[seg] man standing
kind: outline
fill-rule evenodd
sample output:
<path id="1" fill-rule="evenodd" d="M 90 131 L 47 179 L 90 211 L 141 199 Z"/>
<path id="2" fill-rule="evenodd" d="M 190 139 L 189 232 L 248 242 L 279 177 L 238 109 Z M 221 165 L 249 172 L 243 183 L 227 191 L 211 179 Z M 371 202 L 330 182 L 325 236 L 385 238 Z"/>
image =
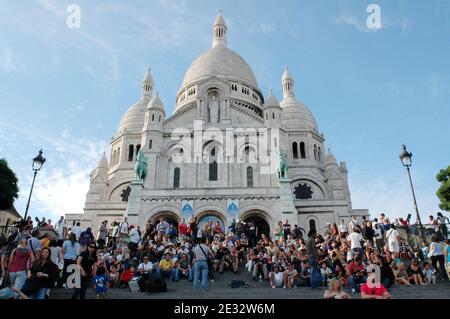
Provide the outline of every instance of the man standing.
<path id="1" fill-rule="evenodd" d="M 124 217 L 124 220 L 120 227 L 120 234 L 123 239 L 125 239 L 128 235 L 129 225 L 127 221 L 127 217 Z"/>
<path id="2" fill-rule="evenodd" d="M 202 288 L 207 290 L 208 286 L 208 260 L 212 254 L 211 250 L 209 248 L 205 243 L 207 238 L 203 237 L 200 240 L 201 242 L 195 246 L 194 251 L 195 258 L 194 271 L 194 288 L 197 289 L 198 287 L 198 282 L 201 272 L 202 280 Z"/>
<path id="3" fill-rule="evenodd" d="M 141 238 L 138 231 L 137 230 L 132 224 L 130 227 L 130 230 L 131 228 L 129 236 L 130 242 L 129 240 L 128 248 L 129 248 L 131 253 L 134 254 L 136 251 L 138 247 L 138 243 L 140 242 Z"/>
<path id="4" fill-rule="evenodd" d="M 103 221 L 100 226 L 97 236 L 97 243 L 101 249 L 106 243 L 107 231 L 107 221 Z"/>
<path id="5" fill-rule="evenodd" d="M 72 226 L 72 233 L 74 233 L 76 237 L 77 242 L 78 241 L 80 240 L 80 235 L 81 237 L 82 230 L 80 226 L 81 223 L 80 222 L 76 222 L 76 224 Z"/>
<path id="6" fill-rule="evenodd" d="M 66 226 L 65 223 L 64 216 L 61 216 L 58 222 L 55 224 L 55 228 L 54 228 L 58 235 L 58 238 L 59 240 L 64 239 L 66 234 L 65 233 Z"/>
<path id="7" fill-rule="evenodd" d="M 181 222 L 178 226 L 179 239 L 181 240 L 185 240 L 187 239 L 188 231 L 188 227 L 185 221 L 185 218 L 183 218 Z"/>
<path id="8" fill-rule="evenodd" d="M 399 243 L 400 236 L 394 225 L 391 225 L 391 227 L 386 233 L 386 238 L 388 242 L 389 250 L 393 255 L 394 259 L 399 257 L 399 252 L 400 248 Z"/>
<path id="9" fill-rule="evenodd" d="M 311 267 L 311 288 L 317 288 L 320 281 L 319 278 L 320 273 L 318 269 L 318 259 L 319 253 L 316 246 L 316 241 L 315 239 L 316 235 L 316 231 L 315 229 L 311 229 L 308 234 L 308 238 L 306 242 L 306 250 L 307 254 L 309 257 L 309 263 Z"/>
<path id="10" fill-rule="evenodd" d="M 94 243 L 90 243 L 87 250 L 80 254 L 77 260 L 77 265 L 80 272 L 81 279 L 81 283 L 80 288 L 76 288 L 72 296 L 72 299 L 78 299 L 78 297 L 81 299 L 85 299 L 86 292 L 91 281 L 92 277 L 92 271 L 94 263 L 97 261 L 96 251 L 96 247 Z"/>
<path id="11" fill-rule="evenodd" d="M 352 233 L 353 233 L 356 228 L 362 229 L 361 228 L 357 220 L 357 217 L 354 215 L 352 215 L 351 218 L 349 225 L 349 232 Z"/>
<path id="12" fill-rule="evenodd" d="M 348 241 L 350 245 L 352 252 L 352 256 L 354 257 L 358 254 L 360 258 L 364 258 L 364 252 L 361 244 L 363 240 L 363 237 L 361 236 L 359 228 L 355 228 L 353 232 L 348 236 Z"/>

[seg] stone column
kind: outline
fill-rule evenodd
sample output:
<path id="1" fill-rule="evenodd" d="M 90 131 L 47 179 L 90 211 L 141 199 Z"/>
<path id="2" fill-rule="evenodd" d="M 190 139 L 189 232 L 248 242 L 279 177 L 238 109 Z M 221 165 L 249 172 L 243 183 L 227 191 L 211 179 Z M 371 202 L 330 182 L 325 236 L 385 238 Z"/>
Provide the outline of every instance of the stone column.
<path id="1" fill-rule="evenodd" d="M 123 216 L 127 218 L 130 225 L 139 225 L 139 214 L 141 210 L 141 201 L 142 193 L 144 186 L 142 181 L 133 181 L 130 186 L 131 190 L 128 202 L 127 208 Z"/>
<path id="2" fill-rule="evenodd" d="M 286 178 L 287 179 L 279 179 L 280 200 L 279 211 L 279 216 L 282 218 L 283 224 L 286 218 L 292 226 L 298 223 L 298 214 L 294 204 L 291 187 L 291 180 Z"/>

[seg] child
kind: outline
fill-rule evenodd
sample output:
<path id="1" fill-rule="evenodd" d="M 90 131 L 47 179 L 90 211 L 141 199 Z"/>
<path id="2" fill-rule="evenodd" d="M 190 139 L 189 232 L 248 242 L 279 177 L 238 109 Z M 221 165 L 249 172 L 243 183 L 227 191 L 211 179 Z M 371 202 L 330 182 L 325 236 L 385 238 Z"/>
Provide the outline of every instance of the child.
<path id="1" fill-rule="evenodd" d="M 320 269 L 323 281 L 324 288 L 325 287 L 327 287 L 327 281 L 332 275 L 331 269 L 329 268 L 325 262 L 324 261 L 321 265 L 321 269 Z"/>
<path id="2" fill-rule="evenodd" d="M 410 280 L 409 282 L 409 277 L 406 271 L 406 267 L 404 263 L 402 262 L 401 261 L 398 265 L 398 269 L 394 272 L 395 274 L 395 283 L 397 284 L 404 285 L 408 286 L 411 285 Z"/>
<path id="3" fill-rule="evenodd" d="M 436 278 L 434 269 L 431 268 L 429 263 L 427 262 L 426 261 L 423 265 L 423 272 L 427 284 L 435 284 L 436 282 Z"/>
<path id="4" fill-rule="evenodd" d="M 97 299 L 104 299 L 107 293 L 109 284 L 107 276 L 105 267 L 102 265 L 97 268 L 97 270 L 96 275 L 94 279 L 95 288 L 97 297 Z"/>
<path id="5" fill-rule="evenodd" d="M 423 257 L 423 261 L 428 261 L 429 248 L 426 241 L 422 241 L 422 245 L 421 249 Z"/>

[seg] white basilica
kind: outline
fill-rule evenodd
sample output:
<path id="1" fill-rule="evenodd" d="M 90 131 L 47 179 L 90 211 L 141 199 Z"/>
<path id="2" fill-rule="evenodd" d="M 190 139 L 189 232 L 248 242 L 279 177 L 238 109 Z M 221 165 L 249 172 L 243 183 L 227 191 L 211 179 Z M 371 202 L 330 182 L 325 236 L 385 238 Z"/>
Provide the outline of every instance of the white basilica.
<path id="1" fill-rule="evenodd" d="M 347 179 L 347 169 L 344 162 L 338 164 L 331 151 L 325 152 L 324 135 L 320 133 L 313 114 L 295 95 L 294 79 L 286 67 L 281 79 L 283 96 L 280 102 L 271 92 L 264 96 L 251 69 L 245 60 L 227 46 L 227 26 L 220 12 L 212 27 L 212 46 L 197 58 L 188 68 L 177 94 L 174 114 L 167 116 L 164 105 L 157 93 L 153 94 L 154 81 L 149 70 L 141 83 L 141 98 L 126 111 L 111 142 L 109 161 L 104 154 L 90 176 L 90 186 L 82 216 L 73 214 L 66 215 L 67 220 L 79 220 L 97 229 L 102 221 L 122 221 L 125 215 L 130 223 L 144 228 L 148 221 L 152 222 L 164 217 L 175 223 L 194 215 L 201 223 L 211 219 L 220 221 L 225 227 L 234 217 L 245 221 L 252 220 L 260 227 L 261 232 L 272 234 L 277 222 L 287 220 L 292 225 L 296 224 L 308 231 L 313 226 L 321 233 L 327 222 L 338 222 L 342 218 L 347 221 L 350 215 L 368 215 L 367 210 L 353 210 Z M 139 150 L 148 159 L 147 176 L 143 182 L 136 181 L 134 169 Z M 286 150 L 287 176 L 280 179 L 277 170 L 279 163 L 279 150 Z"/>

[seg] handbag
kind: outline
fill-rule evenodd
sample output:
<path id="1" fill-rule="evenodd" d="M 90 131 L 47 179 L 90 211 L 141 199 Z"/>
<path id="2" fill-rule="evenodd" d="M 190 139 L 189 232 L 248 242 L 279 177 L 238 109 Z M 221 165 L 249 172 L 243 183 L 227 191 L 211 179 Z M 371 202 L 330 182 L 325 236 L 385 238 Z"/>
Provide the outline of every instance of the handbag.
<path id="1" fill-rule="evenodd" d="M 25 295 L 29 296 L 34 294 L 40 289 L 38 279 L 34 274 L 32 277 L 28 278 L 27 279 L 24 284 L 24 285 L 21 290 Z"/>
<path id="2" fill-rule="evenodd" d="M 211 268 L 213 266 L 212 263 L 211 259 L 210 259 L 204 251 L 200 243 L 199 246 L 206 258 L 207 264 L 208 264 L 208 268 Z"/>

